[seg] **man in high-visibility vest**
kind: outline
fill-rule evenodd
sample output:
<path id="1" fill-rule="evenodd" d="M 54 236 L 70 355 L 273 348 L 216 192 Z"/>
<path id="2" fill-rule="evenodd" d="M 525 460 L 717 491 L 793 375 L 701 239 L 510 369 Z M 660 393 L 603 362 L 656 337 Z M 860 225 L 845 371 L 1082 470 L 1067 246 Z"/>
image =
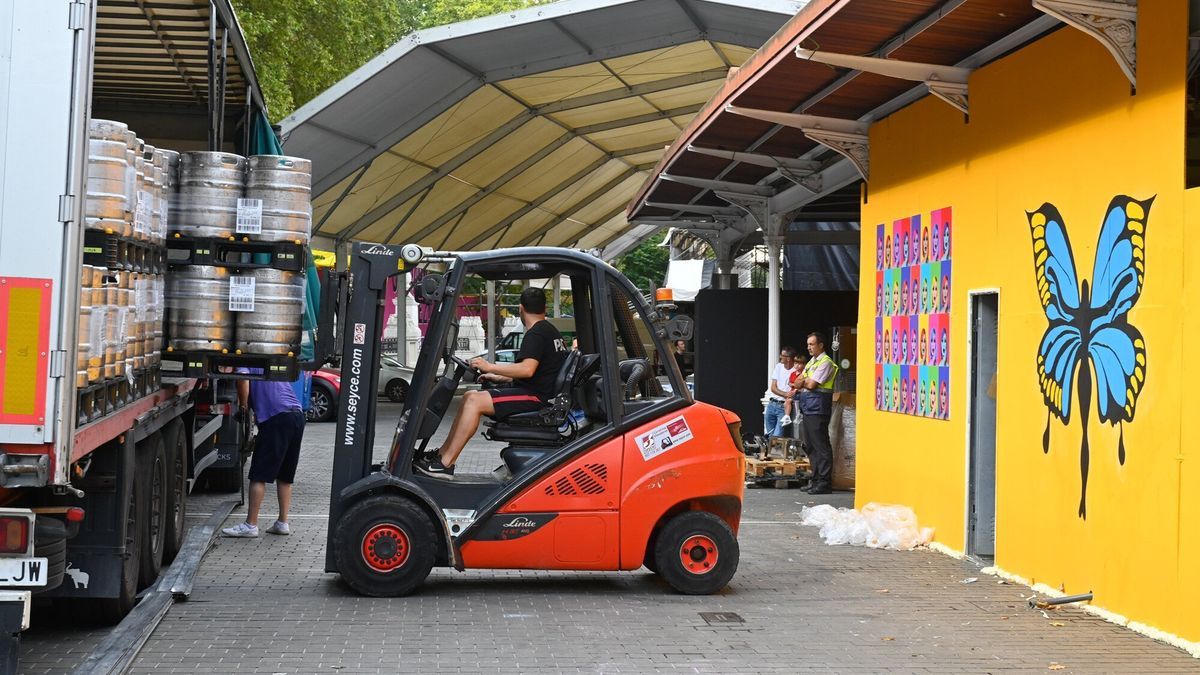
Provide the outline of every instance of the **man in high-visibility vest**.
<path id="1" fill-rule="evenodd" d="M 825 351 L 826 340 L 821 332 L 812 332 L 807 337 L 807 348 L 811 357 L 795 384 L 800 390 L 800 412 L 804 415 L 803 424 L 806 443 L 814 477 L 806 490 L 809 494 L 828 494 L 832 492 L 832 467 L 833 455 L 829 432 L 832 409 L 832 397 L 837 366 Z"/>

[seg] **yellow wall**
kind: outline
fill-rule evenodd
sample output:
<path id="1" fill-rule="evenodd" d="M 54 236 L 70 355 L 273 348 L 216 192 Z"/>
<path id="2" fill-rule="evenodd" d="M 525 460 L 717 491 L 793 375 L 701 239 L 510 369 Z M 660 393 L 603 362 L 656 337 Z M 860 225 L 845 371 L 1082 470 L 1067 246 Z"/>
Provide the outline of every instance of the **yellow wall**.
<path id="1" fill-rule="evenodd" d="M 1069 593 L 1094 591 L 1096 605 L 1196 642 L 1200 639 L 1200 474 L 1190 463 L 1200 460 L 1199 354 L 1184 351 L 1200 327 L 1200 263 L 1186 232 L 1200 232 L 1200 190 L 1184 191 L 1184 78 L 1187 18 L 1184 3 L 1140 3 L 1138 38 L 1139 79 L 1136 96 L 1110 54 L 1095 39 L 1066 27 L 971 75 L 969 119 L 931 96 L 874 125 L 871 131 L 871 182 L 863 211 L 862 279 L 874 279 L 874 225 L 950 205 L 954 218 L 950 421 L 938 421 L 859 408 L 857 502 L 879 501 L 912 505 L 922 524 L 935 527 L 937 540 L 956 550 L 965 550 L 968 391 L 968 292 L 973 289 L 1000 289 L 997 418 L 997 566 Z M 1100 224 L 1110 200 L 1117 195 L 1155 199 L 1147 222 L 1145 287 L 1128 319 L 1145 335 L 1148 377 L 1133 422 L 1124 425 L 1126 462 L 1117 462 L 1118 428 L 1098 422 L 1094 393 L 1088 424 L 1091 453 L 1086 519 L 1079 518 L 1081 416 L 1076 395 L 1069 427 L 1053 419 L 1049 454 L 1043 454 L 1042 437 L 1047 418 L 1036 374 L 1036 349 L 1048 324 L 1037 295 L 1027 213 L 1050 201 L 1061 211 L 1072 246 L 1078 277 L 1090 280 Z M 872 352 L 874 335 L 874 291 L 865 284 L 860 303 L 860 350 Z M 873 392 L 873 372 L 861 368 L 859 390 Z"/>

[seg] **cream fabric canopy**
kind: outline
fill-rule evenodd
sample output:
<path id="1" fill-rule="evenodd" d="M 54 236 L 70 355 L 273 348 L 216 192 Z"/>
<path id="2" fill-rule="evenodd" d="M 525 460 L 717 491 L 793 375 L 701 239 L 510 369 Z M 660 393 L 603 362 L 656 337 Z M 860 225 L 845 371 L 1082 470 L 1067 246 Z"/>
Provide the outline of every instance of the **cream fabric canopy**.
<path id="1" fill-rule="evenodd" d="M 624 210 L 663 152 L 735 68 L 805 4 L 768 0 L 570 0 L 411 34 L 283 121 L 285 152 L 314 160 L 314 231 L 319 245 L 355 240 L 401 243 L 415 242 L 444 249 L 471 250 L 537 244 L 599 249 L 629 229 Z"/>

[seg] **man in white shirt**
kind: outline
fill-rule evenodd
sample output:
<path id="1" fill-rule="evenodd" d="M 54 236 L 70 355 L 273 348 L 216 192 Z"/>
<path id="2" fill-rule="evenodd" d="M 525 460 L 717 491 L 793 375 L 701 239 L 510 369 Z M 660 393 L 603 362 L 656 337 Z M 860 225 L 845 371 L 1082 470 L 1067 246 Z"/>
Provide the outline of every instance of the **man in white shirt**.
<path id="1" fill-rule="evenodd" d="M 768 437 L 782 436 L 782 419 L 785 413 L 784 408 L 784 401 L 793 397 L 793 390 L 790 382 L 795 360 L 796 350 L 789 346 L 781 348 L 779 362 L 775 364 L 770 377 L 767 395 L 768 402 L 764 414 L 764 434 Z"/>

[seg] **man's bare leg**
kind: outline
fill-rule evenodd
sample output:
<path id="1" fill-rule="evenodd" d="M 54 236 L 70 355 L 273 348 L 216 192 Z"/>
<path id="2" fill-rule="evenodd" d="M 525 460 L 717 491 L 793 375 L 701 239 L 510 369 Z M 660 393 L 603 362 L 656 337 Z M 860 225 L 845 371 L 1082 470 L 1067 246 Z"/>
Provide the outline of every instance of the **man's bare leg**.
<path id="1" fill-rule="evenodd" d="M 439 458 L 443 466 L 449 467 L 453 465 L 471 437 L 478 429 L 480 418 L 484 415 L 494 415 L 495 411 L 490 393 L 482 391 L 472 391 L 465 394 L 462 406 L 452 425 L 450 434 L 440 450 Z"/>
<path id="2" fill-rule="evenodd" d="M 279 506 L 279 520 L 283 522 L 288 522 L 292 492 L 292 483 L 286 483 L 281 481 L 277 483 L 277 494 Z"/>
<path id="3" fill-rule="evenodd" d="M 259 512 L 265 495 L 266 483 L 261 481 L 250 481 L 249 488 L 249 497 L 246 521 L 248 524 L 257 526 Z"/>

